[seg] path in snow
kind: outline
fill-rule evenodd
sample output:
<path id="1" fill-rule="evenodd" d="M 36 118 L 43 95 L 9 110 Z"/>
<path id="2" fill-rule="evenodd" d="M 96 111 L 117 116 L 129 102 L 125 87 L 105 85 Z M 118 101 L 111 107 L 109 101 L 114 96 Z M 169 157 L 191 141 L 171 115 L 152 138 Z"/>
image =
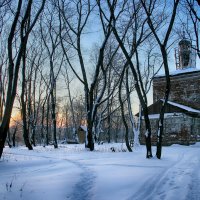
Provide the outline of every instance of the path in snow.
<path id="1" fill-rule="evenodd" d="M 185 200 L 195 200 L 200 199 L 200 170 L 199 165 L 200 167 L 199 149 L 194 156 L 194 151 L 192 154 L 188 153 L 184 153 L 180 155 L 175 163 L 169 167 L 167 167 L 160 171 L 156 176 L 152 177 L 141 187 L 137 193 L 130 197 L 128 200 L 155 200 L 165 199 L 166 200 L 178 199 Z"/>
<path id="2" fill-rule="evenodd" d="M 72 163 L 77 167 L 81 169 L 80 179 L 75 185 L 72 193 L 69 197 L 70 200 L 88 200 L 93 199 L 93 195 L 92 190 L 94 186 L 95 182 L 95 177 L 96 179 L 94 172 L 90 169 L 86 167 L 83 163 L 79 163 L 78 161 L 67 160 Z"/>
<path id="3" fill-rule="evenodd" d="M 190 162 L 190 165 L 194 164 L 193 165 L 195 166 L 193 171 L 191 175 L 192 176 L 191 183 L 189 185 L 189 189 L 186 199 L 195 200 L 199 200 L 200 198 L 200 158 L 198 153 L 198 155 L 194 157 L 197 159 L 193 159 L 193 162 Z"/>
<path id="4" fill-rule="evenodd" d="M 72 162 L 68 160 L 58 157 L 56 158 L 49 155 L 48 156 L 40 155 L 36 152 L 30 152 L 31 154 L 27 155 L 29 152 L 26 153 L 22 152 L 18 152 L 14 154 L 10 153 L 6 154 L 10 157 L 14 156 L 16 160 L 15 163 L 10 162 L 6 163 L 7 162 L 1 163 L 6 166 L 1 169 L 1 179 L 5 180 L 0 184 L 0 199 L 13 200 L 13 195 L 16 199 L 29 200 L 31 194 L 31 199 L 69 199 L 70 195 L 72 191 L 71 187 L 75 185 L 79 179 L 81 172 L 78 166 Z M 72 177 L 71 174 L 73 174 L 73 178 L 69 179 L 69 177 Z M 9 185 L 12 184 L 12 186 Z"/>
<path id="5" fill-rule="evenodd" d="M 0 186 L 0 199 L 13 200 L 21 199 L 40 200 L 47 199 L 52 200 L 56 199 L 61 200 L 119 200 L 123 199 L 127 200 L 170 200 L 174 199 L 189 200 L 195 200 L 200 199 L 200 157 L 200 142 L 199 145 L 187 147 L 181 146 L 175 146 L 163 148 L 165 152 L 161 160 L 154 158 L 149 160 L 144 158 L 145 148 L 133 153 L 120 153 L 78 152 L 68 152 L 63 149 L 58 150 L 42 149 L 39 148 L 34 151 L 28 151 L 24 149 L 7 149 L 5 160 L 0 163 L 0 173 L 1 177 Z M 9 186 L 12 181 L 13 185 L 10 189 Z"/>
<path id="6" fill-rule="evenodd" d="M 6 184 L 9 186 L 12 180 L 14 184 L 10 190 L 11 193 L 16 193 L 16 198 L 24 199 L 28 198 L 28 194 L 31 193 L 32 197 L 42 199 L 55 199 L 80 200 L 88 200 L 93 199 L 93 195 L 92 190 L 94 186 L 95 175 L 93 171 L 87 167 L 84 163 L 80 163 L 77 159 L 65 159 L 66 155 L 57 155 L 57 156 L 49 154 L 45 155 L 41 155 L 36 152 L 24 152 L 6 153 L 10 157 L 14 156 L 16 160 L 19 164 L 17 168 L 10 167 L 9 173 L 8 171 L 9 164 L 5 169 L 5 173 L 2 171 L 3 176 L 8 180 L 2 187 L 3 190 L 8 190 Z M 32 161 L 33 159 L 32 165 L 26 165 L 26 161 Z M 8 199 L 13 199 L 8 196 L 3 195 L 3 198 Z M 48 190 L 43 189 L 47 183 L 48 185 Z M 61 178 L 59 181 L 59 178 L 64 176 L 67 178 L 65 179 Z M 23 186 L 23 193 L 20 191 Z M 0 191 L 0 200 L 2 195 Z M 18 160 L 22 160 L 22 164 Z M 38 190 L 36 195 L 36 190 Z M 37 187 L 34 186 L 37 185 Z M 68 191 L 68 193 L 65 192 Z"/>

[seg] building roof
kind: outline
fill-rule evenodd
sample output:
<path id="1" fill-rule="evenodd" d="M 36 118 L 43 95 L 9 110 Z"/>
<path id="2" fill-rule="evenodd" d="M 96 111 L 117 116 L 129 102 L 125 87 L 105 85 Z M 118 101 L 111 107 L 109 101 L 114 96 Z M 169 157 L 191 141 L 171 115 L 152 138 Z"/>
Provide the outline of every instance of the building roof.
<path id="1" fill-rule="evenodd" d="M 173 115 L 173 116 L 177 116 L 181 114 L 185 114 L 194 117 L 200 117 L 200 110 L 195 109 L 185 105 L 170 101 L 168 101 L 166 106 L 165 113 L 165 117 L 169 117 Z M 148 106 L 149 113 L 149 117 L 152 118 L 158 118 L 160 113 L 161 108 L 164 100 L 162 99 L 161 99 L 156 102 Z M 138 116 L 138 114 L 135 115 Z"/>
<path id="2" fill-rule="evenodd" d="M 84 131 L 87 132 L 87 126 L 83 125 L 82 124 L 79 128 Z"/>
<path id="3" fill-rule="evenodd" d="M 165 113 L 164 116 L 164 118 L 175 117 L 177 117 L 183 115 L 182 113 Z M 149 115 L 149 119 L 158 119 L 160 116 L 160 114 L 149 114 L 148 117 Z M 143 119 L 144 119 L 143 115 L 142 118 Z"/>
<path id="4" fill-rule="evenodd" d="M 200 72 L 200 69 L 192 67 L 185 69 L 181 69 L 170 72 L 170 76 L 176 76 L 182 74 L 189 74 L 197 72 Z M 159 74 L 161 75 L 157 75 L 153 78 L 158 78 L 163 77 L 166 75 L 164 74 Z"/>
<path id="5" fill-rule="evenodd" d="M 166 102 L 171 105 L 175 106 L 188 112 L 190 112 L 200 114 L 200 110 L 195 109 L 181 104 L 170 101 Z"/>

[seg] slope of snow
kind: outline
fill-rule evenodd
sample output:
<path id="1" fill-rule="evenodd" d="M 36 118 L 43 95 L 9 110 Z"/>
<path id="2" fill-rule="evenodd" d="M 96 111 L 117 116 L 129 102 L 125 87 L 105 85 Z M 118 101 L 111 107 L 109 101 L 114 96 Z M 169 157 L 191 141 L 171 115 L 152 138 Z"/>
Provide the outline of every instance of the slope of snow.
<path id="1" fill-rule="evenodd" d="M 200 115 L 200 110 L 194 109 L 190 107 L 176 103 L 170 101 L 166 102 L 168 103 L 175 106 L 190 112 L 199 113 Z"/>
<path id="2" fill-rule="evenodd" d="M 56 149 L 49 147 L 37 147 L 32 151 L 28 151 L 25 147 L 11 148 L 6 147 L 2 158 L 0 161 L 0 199 L 16 200 L 20 199 L 39 200 L 63 200 L 67 199 L 72 200 L 160 200 L 185 199 L 195 200 L 200 199 L 200 142 L 192 146 L 183 146 L 175 145 L 168 147 L 163 147 L 163 156 L 161 160 L 155 158 L 149 159 L 145 159 L 145 147 L 141 146 L 131 153 L 121 151 L 126 148 L 124 144 L 112 144 L 96 145 L 94 153 L 86 150 L 83 145 L 63 145 Z M 116 151 L 111 153 L 110 147 L 114 147 Z M 152 152 L 155 154 L 155 147 Z"/>

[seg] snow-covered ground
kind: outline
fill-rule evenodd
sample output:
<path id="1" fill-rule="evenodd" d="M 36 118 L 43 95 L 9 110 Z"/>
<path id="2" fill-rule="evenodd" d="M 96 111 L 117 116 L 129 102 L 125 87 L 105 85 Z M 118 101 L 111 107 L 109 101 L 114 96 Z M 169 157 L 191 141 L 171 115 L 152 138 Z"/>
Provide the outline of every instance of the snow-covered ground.
<path id="1" fill-rule="evenodd" d="M 155 158 L 149 159 L 145 159 L 145 148 L 143 145 L 132 153 L 120 151 L 126 147 L 119 144 L 111 144 L 97 145 L 94 152 L 86 151 L 83 145 L 63 145 L 56 149 L 52 147 L 36 147 L 33 151 L 29 151 L 24 147 L 14 148 L 10 149 L 6 147 L 2 158 L 0 161 L 0 199 L 18 200 L 22 199 L 27 200 L 118 200 L 190 200 L 200 200 L 200 142 L 195 145 L 189 146 L 183 146 L 175 145 L 163 148 L 163 156 L 161 160 Z M 109 147 L 114 147 L 118 150 L 112 153 Z M 153 150 L 155 156 L 155 147 Z"/>

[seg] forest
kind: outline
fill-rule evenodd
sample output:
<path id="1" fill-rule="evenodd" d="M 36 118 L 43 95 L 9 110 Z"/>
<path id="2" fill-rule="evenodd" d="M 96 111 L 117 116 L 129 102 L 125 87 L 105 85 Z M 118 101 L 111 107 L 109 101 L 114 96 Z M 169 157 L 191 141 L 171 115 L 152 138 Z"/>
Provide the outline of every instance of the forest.
<path id="1" fill-rule="evenodd" d="M 59 143 L 78 142 L 78 133 L 80 129 L 86 127 L 86 140 L 85 147 L 91 151 L 95 150 L 94 143 L 124 142 L 129 152 L 139 145 L 139 138 L 142 115 L 145 123 L 146 158 L 152 158 L 151 131 L 151 126 L 148 114 L 148 107 L 152 97 L 152 79 L 161 71 L 165 74 L 166 82 L 164 98 L 159 117 L 156 153 L 157 158 L 160 159 L 162 154 L 162 145 L 163 125 L 165 109 L 170 93 L 170 82 L 169 73 L 174 64 L 174 49 L 181 38 L 185 37 L 191 40 L 197 53 L 197 59 L 200 58 L 199 42 L 200 2 L 196 0 L 68 0 L 0 0 L 0 159 L 5 145 L 14 146 L 24 143 L 30 151 L 37 145 L 45 146 L 52 145 L 57 149 Z"/>

